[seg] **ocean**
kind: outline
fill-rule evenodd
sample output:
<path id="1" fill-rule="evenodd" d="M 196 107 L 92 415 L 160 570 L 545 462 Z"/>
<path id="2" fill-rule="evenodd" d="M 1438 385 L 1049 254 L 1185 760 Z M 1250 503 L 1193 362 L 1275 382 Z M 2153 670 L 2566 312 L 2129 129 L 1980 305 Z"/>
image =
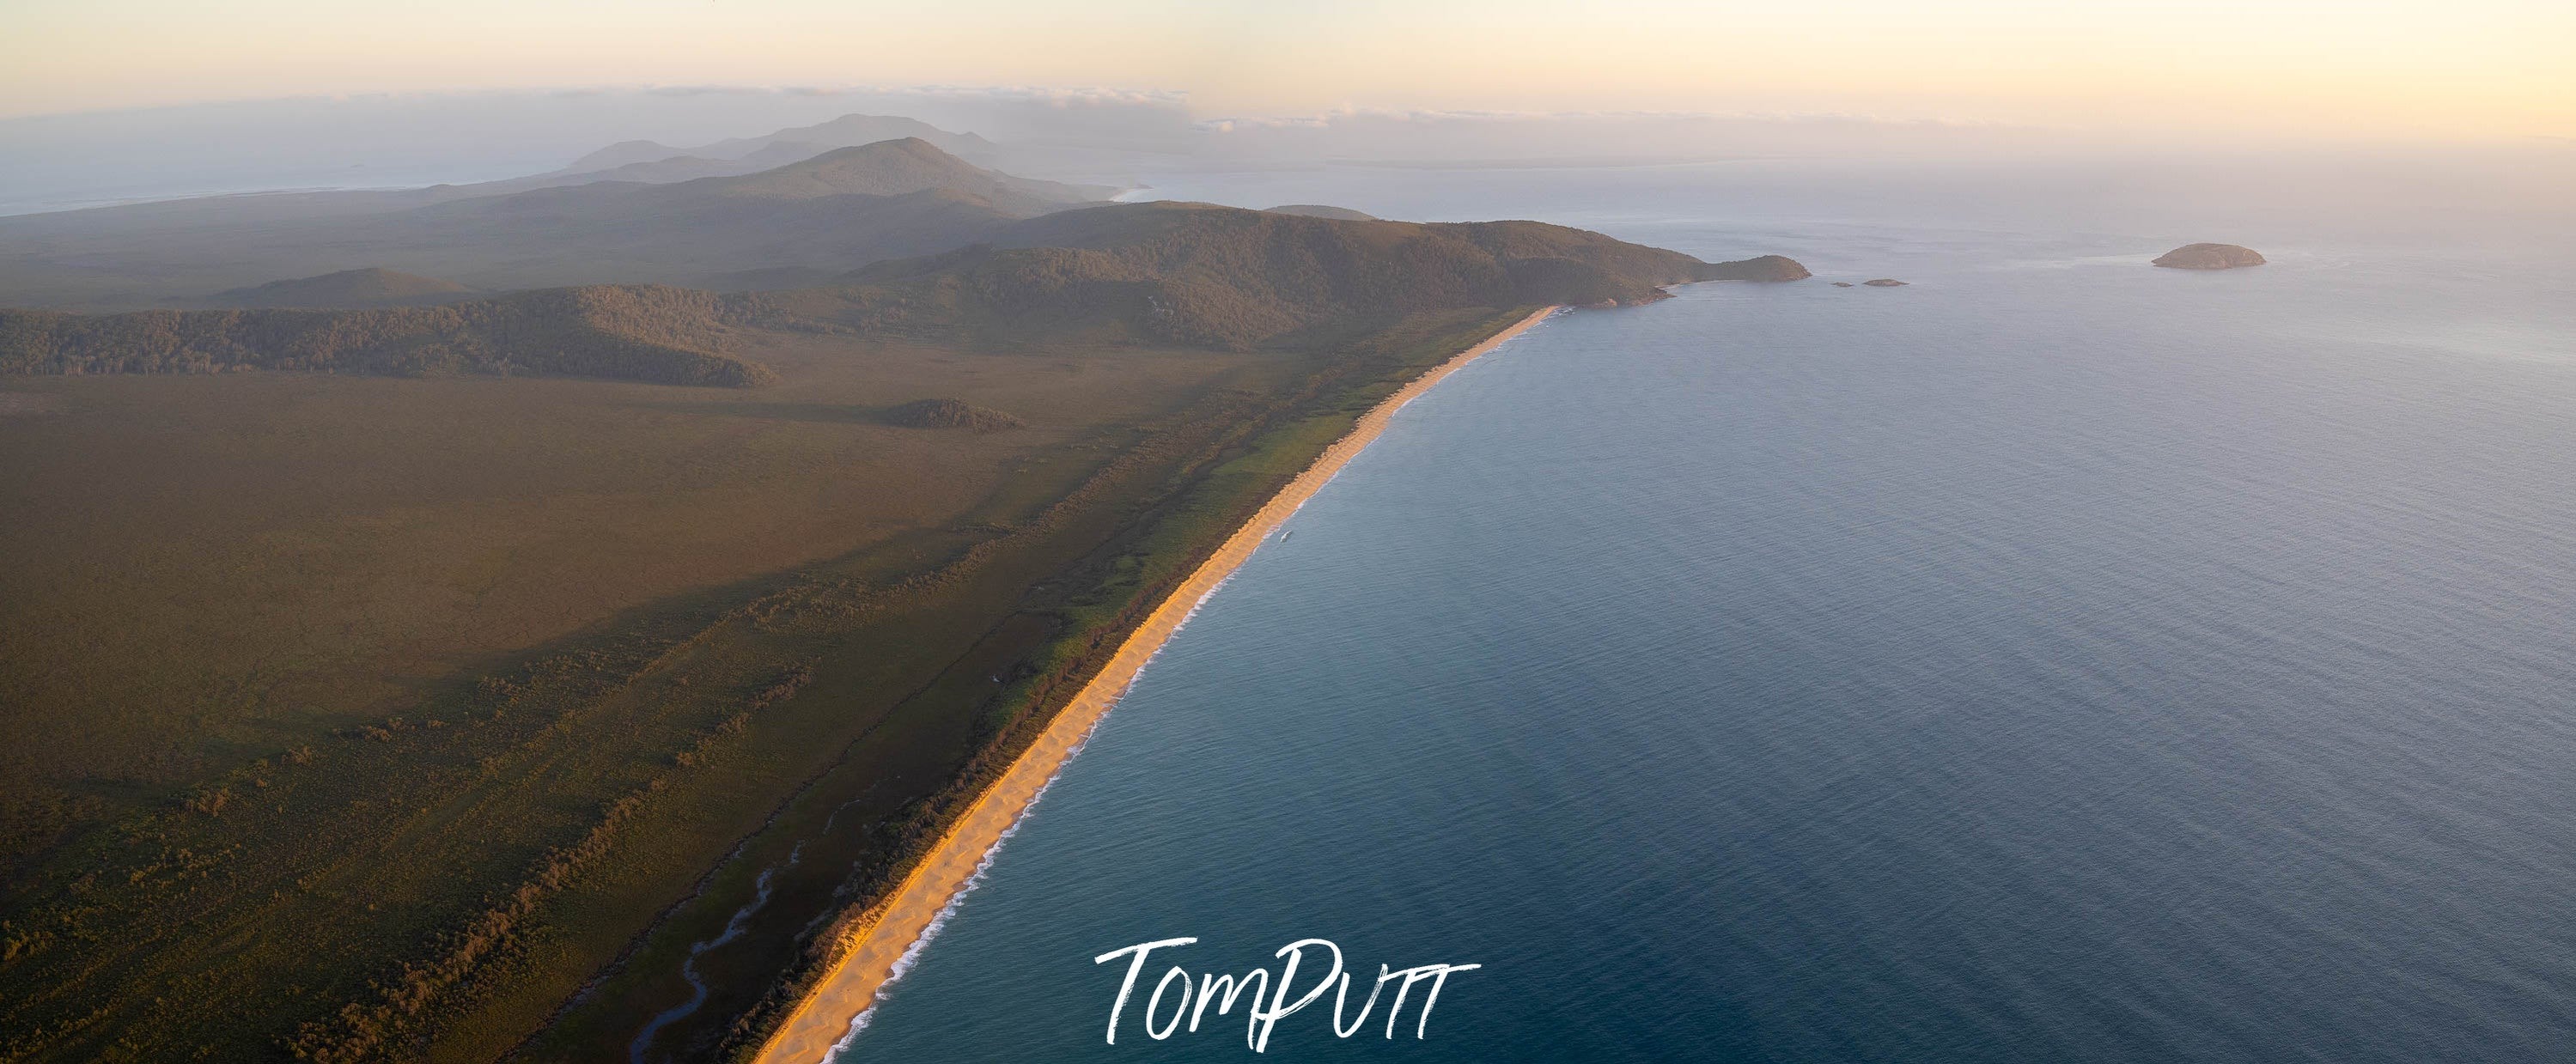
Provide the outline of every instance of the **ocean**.
<path id="1" fill-rule="evenodd" d="M 2025 170 L 1751 163 L 1610 170 L 1320 171 L 1159 176 L 1155 194 L 1237 203 L 1330 202 L 1415 220 L 1534 216 L 1718 259 L 1789 253 L 1820 276 L 1788 285 L 1698 284 L 1646 308 L 1567 312 L 1462 370 L 1409 407 L 1166 645 L 837 1058 L 843 1061 L 2525 1061 L 2576 1058 L 2576 324 L 2576 225 L 2496 199 L 2443 194 L 2404 166 L 2306 188 L 2222 168 Z M 1390 1028 L 1386 1000 L 1345 1039 L 1329 992 L 1261 1033 L 1242 1004 L 1180 1024 L 1179 982 L 1149 1003 L 1167 968 L 1241 977 L 1304 938 L 1333 941 L 1356 973 L 1344 1028 L 1384 966 L 1454 965 L 1425 1021 L 1421 981 Z M 2209 275 L 2147 267 L 2149 257 L 2200 239 L 2253 245 L 2272 265 Z M 1150 955 L 1107 1043 L 1131 945 L 1187 937 Z M 1308 947 L 1294 994 L 1313 985 L 1321 947 Z"/>

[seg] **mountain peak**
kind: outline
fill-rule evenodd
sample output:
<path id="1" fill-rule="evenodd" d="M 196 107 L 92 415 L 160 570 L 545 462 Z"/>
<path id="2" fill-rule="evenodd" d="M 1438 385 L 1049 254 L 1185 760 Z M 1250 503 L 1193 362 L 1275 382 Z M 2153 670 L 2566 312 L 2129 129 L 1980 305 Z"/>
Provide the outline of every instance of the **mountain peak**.
<path id="1" fill-rule="evenodd" d="M 838 149 L 756 174 L 691 183 L 724 195 L 782 199 L 809 199 L 841 195 L 895 196 L 934 191 L 967 195 L 988 201 L 1007 212 L 1024 215 L 1039 213 L 1061 205 L 1099 200 L 1108 191 L 1016 177 L 978 168 L 920 137 L 905 137 Z"/>
<path id="2" fill-rule="evenodd" d="M 988 146 L 989 142 L 975 133 L 951 133 L 910 118 L 857 114 L 853 113 L 810 126 L 784 129 L 772 134 L 772 138 L 806 140 L 829 143 L 837 139 L 845 140 L 864 138 L 860 142 L 885 139 L 888 132 L 900 129 L 907 131 L 902 139 L 938 139 L 950 142 L 945 148 Z"/>
<path id="3" fill-rule="evenodd" d="M 706 167 L 732 162 L 776 163 L 811 157 L 826 150 L 901 139 L 919 139 L 946 151 L 988 156 L 994 145 L 973 133 L 951 133 L 915 119 L 890 116 L 848 114 L 813 125 L 783 129 L 762 136 L 733 138 L 691 147 L 675 147 L 651 140 L 628 140 L 588 153 L 556 173 L 560 175 L 590 174 L 642 164 L 652 164 L 688 157 Z"/>
<path id="4" fill-rule="evenodd" d="M 770 170 L 735 178 L 721 179 L 720 188 L 728 194 L 784 198 L 808 198 L 841 194 L 898 195 L 931 189 L 996 184 L 998 177 L 977 168 L 919 138 L 908 137 L 833 150 Z"/>
<path id="5" fill-rule="evenodd" d="M 686 150 L 672 147 L 648 140 L 631 140 L 616 143 L 584 155 L 567 166 L 562 172 L 589 172 L 609 170 L 636 164 L 657 162 L 689 154 Z"/>

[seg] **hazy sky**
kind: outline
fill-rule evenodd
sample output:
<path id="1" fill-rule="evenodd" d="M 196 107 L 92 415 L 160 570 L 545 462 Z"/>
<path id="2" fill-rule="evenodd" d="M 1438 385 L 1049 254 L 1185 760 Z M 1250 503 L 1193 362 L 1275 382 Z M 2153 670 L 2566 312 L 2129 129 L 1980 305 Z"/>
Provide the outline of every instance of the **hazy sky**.
<path id="1" fill-rule="evenodd" d="M 0 117 L 260 97 L 473 88 L 673 84 L 1099 86 L 1184 93 L 1199 117 L 1308 114 L 1339 107 L 1572 111 L 1640 110 L 1862 115 L 2075 126 L 2409 138 L 2576 137 L 2576 1 L 2531 0 L 1841 0 L 1831 3 L 1714 0 L 1349 2 L 1345 0 L 951 0 L 445 0 L 414 4 L 303 0 L 0 0 Z"/>

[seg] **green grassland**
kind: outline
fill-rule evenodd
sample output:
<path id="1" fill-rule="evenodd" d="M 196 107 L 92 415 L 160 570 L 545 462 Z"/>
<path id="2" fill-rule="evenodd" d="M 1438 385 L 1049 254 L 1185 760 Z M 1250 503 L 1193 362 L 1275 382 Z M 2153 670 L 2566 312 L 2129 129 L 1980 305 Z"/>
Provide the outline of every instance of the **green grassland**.
<path id="1" fill-rule="evenodd" d="M 0 1006 L 12 1051 L 45 1043 L 52 1059 L 114 1058 L 114 1042 L 46 1034 L 192 1031 L 229 1053 L 296 1033 L 285 1018 L 352 1001 L 472 908 L 600 821 L 602 808 L 680 767 L 673 758 L 813 653 L 696 666 L 709 630 L 749 604 L 818 576 L 895 586 L 1000 535 L 1074 489 L 1154 421 L 1228 384 L 1249 359 L 1181 352 L 963 352 L 905 344 L 789 337 L 761 350 L 790 380 L 756 392 L 565 380 L 395 380 L 306 374 L 20 379 L 9 390 L 47 397 L 44 412 L 0 418 L 0 558 L 0 812 L 9 880 Z M 931 394 L 1026 413 L 1027 427 L 1000 433 L 926 431 L 880 424 L 882 411 Z M 668 690 L 635 685 L 677 665 Z M 254 991 L 252 1009 L 214 987 Z"/>
<path id="2" fill-rule="evenodd" d="M 1105 658 L 1154 600 L 1378 397 L 1511 319 L 1506 309 L 1458 306 L 1235 352 L 1024 338 L 967 343 L 926 335 L 714 326 L 725 354 L 776 371 L 777 384 L 745 389 L 505 376 L 360 377 L 302 371 L 0 380 L 0 710 L 0 1060 L 621 1058 L 649 1017 L 690 996 L 681 962 L 765 889 L 741 936 L 696 958 L 710 998 L 654 1038 L 656 1057 L 739 1053 L 814 970 L 831 920 L 872 895 Z M 946 397 L 1008 418 L 961 428 L 909 428 L 894 410 Z"/>

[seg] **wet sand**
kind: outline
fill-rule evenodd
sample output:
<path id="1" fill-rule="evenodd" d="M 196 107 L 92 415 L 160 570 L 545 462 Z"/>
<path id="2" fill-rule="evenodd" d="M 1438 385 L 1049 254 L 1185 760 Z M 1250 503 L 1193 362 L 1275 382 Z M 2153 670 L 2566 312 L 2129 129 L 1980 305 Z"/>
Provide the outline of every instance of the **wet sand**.
<path id="1" fill-rule="evenodd" d="M 941 916 L 1019 819 L 1032 799 L 1051 781 L 1175 629 L 1278 528 L 1386 427 L 1394 412 L 1435 385 L 1443 377 L 1545 319 L 1558 307 L 1536 312 L 1423 374 L 1377 405 L 1237 531 L 1150 614 L 1038 738 L 966 812 L 878 910 L 856 929 L 836 966 L 790 1014 L 755 1059 L 761 1064 L 813 1064 L 824 1059 L 895 973 L 897 966 Z"/>

